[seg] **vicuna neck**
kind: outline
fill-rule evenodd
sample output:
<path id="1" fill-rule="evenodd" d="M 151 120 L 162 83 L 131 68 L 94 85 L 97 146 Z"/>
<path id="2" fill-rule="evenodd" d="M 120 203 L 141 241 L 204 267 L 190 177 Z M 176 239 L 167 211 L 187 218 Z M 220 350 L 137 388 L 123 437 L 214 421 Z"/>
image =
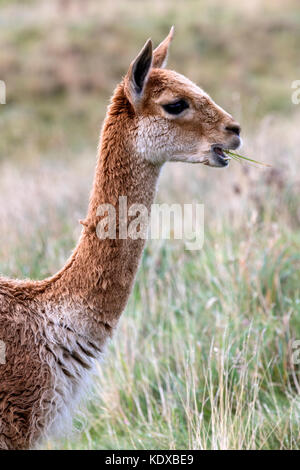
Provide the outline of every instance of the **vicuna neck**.
<path id="1" fill-rule="evenodd" d="M 101 204 L 112 204 L 118 213 L 120 196 L 127 196 L 127 207 L 137 203 L 146 206 L 150 214 L 151 205 L 154 199 L 160 167 L 138 158 L 135 151 L 136 118 L 120 84 L 115 93 L 104 123 L 100 141 L 100 149 L 87 217 L 83 223 L 83 231 L 78 244 L 72 256 L 64 268 L 52 280 L 52 295 L 60 298 L 71 300 L 75 309 L 82 309 L 85 315 L 89 315 L 96 322 L 106 322 L 111 328 L 115 325 L 127 302 L 134 280 L 145 243 L 143 239 L 134 240 L 130 238 L 118 239 L 118 217 L 117 222 L 117 239 L 99 239 L 95 230 L 101 218 L 96 213 Z"/>

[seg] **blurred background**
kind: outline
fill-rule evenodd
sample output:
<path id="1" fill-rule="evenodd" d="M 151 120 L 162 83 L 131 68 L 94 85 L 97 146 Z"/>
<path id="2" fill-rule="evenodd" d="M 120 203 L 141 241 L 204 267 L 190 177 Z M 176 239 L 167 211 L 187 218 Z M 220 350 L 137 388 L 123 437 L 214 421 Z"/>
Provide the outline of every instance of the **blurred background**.
<path id="1" fill-rule="evenodd" d="M 174 163 L 165 165 L 157 199 L 162 202 L 199 202 L 205 204 L 205 244 L 200 253 L 186 252 L 179 241 L 149 242 L 135 289 L 119 329 L 95 380 L 94 395 L 76 422 L 77 433 L 64 440 L 47 444 L 51 448 L 298 448 L 300 440 L 299 366 L 291 360 L 294 341 L 300 338 L 299 301 L 300 233 L 300 176 L 300 106 L 292 103 L 292 82 L 300 78 L 300 9 L 298 0 L 284 0 L 242 2 L 237 0 L 142 1 L 54 0 L 0 0 L 0 80 L 5 80 L 7 92 L 6 105 L 0 105 L 0 271 L 5 276 L 42 278 L 53 273 L 64 264 L 80 233 L 79 219 L 84 217 L 92 181 L 101 124 L 112 92 L 149 36 L 157 46 L 175 24 L 175 36 L 171 48 L 168 67 L 185 75 L 197 83 L 242 124 L 243 154 L 272 165 L 271 170 L 246 166 L 233 161 L 225 171 Z"/>

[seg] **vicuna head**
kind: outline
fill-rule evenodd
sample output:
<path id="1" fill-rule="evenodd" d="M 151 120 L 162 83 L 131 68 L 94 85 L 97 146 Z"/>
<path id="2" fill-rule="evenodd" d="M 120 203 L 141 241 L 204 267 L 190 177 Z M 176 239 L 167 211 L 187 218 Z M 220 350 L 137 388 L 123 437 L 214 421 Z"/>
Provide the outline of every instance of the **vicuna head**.
<path id="1" fill-rule="evenodd" d="M 168 50 L 173 36 L 173 26 L 168 36 L 153 52 L 152 47 L 152 41 L 149 39 L 137 57 L 132 63 L 124 80 L 124 87 L 125 93 L 134 110 L 136 130 L 135 137 L 135 146 L 138 157 L 159 164 L 169 161 L 178 161 L 203 164 L 215 167 L 224 167 L 228 165 L 228 159 L 221 149 L 235 149 L 241 145 L 239 124 L 225 111 L 219 106 L 200 88 L 184 76 L 173 71 L 164 69 L 167 61 Z"/>

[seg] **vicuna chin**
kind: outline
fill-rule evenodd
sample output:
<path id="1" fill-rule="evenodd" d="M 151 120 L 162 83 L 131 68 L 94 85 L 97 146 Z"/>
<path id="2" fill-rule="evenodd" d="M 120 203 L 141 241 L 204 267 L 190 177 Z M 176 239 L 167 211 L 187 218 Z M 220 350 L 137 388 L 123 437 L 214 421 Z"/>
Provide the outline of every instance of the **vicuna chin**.
<path id="1" fill-rule="evenodd" d="M 217 167 L 226 167 L 229 162 L 222 149 L 236 149 L 240 144 L 240 126 L 201 89 L 185 77 L 173 71 L 165 69 L 169 47 L 173 34 L 173 27 L 165 40 L 153 51 L 151 39 L 147 42 L 129 68 L 128 72 L 113 94 L 101 132 L 98 161 L 86 219 L 82 221 L 82 232 L 78 243 L 66 265 L 54 276 L 41 281 L 0 279 L 0 339 L 5 346 L 5 364 L 0 363 L 0 449 L 26 449 L 34 447 L 60 430 L 74 410 L 96 362 L 101 356 L 106 340 L 113 334 L 131 291 L 145 243 L 144 239 L 99 239 L 95 231 L 100 219 L 96 209 L 103 204 L 112 204 L 118 210 L 119 196 L 127 196 L 128 205 L 143 204 L 149 211 L 155 197 L 160 170 L 166 161 L 196 163 Z"/>

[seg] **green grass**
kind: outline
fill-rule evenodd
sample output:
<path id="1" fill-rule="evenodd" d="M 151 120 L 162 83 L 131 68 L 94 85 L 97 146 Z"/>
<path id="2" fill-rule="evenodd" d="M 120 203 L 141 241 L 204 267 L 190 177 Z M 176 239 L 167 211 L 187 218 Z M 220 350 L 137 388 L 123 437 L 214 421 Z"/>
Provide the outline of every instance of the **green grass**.
<path id="1" fill-rule="evenodd" d="M 300 366 L 292 363 L 293 341 L 300 338 L 300 269 L 299 192 L 294 172 L 286 173 L 284 181 L 274 170 L 248 169 L 230 164 L 229 169 L 221 171 L 197 167 L 199 173 L 185 165 L 178 170 L 189 188 L 188 197 L 205 201 L 205 242 L 202 250 L 194 252 L 185 251 L 183 243 L 173 240 L 148 242 L 135 287 L 116 334 L 95 377 L 93 394 L 73 425 L 79 431 L 64 441 L 47 443 L 48 448 L 121 449 L 188 449 L 299 449 L 300 387 Z M 43 164 L 42 169 L 29 168 L 26 172 L 8 167 L 1 176 L 0 185 L 3 203 L 1 207 L 0 270 L 12 276 L 42 278 L 61 267 L 78 237 L 79 225 L 75 222 L 84 214 L 94 159 L 91 155 L 71 164 Z M 164 194 L 172 194 L 169 181 L 176 177 L 178 167 L 175 163 L 164 170 L 158 200 L 165 200 Z M 264 157 L 269 161 L 278 145 L 269 131 Z M 298 162 L 293 144 L 288 144 L 286 165 Z M 289 143 L 298 135 L 298 121 L 294 128 L 289 124 Z M 187 194 L 179 185 L 176 189 L 178 201 Z M 241 187 L 238 195 L 232 182 L 238 180 Z M 224 181 L 232 194 L 225 196 Z M 276 122 L 281 129 L 285 128 L 284 120 Z M 273 123 L 274 134 L 281 137 Z M 55 193 L 51 190 L 55 179 Z"/>
<path id="2" fill-rule="evenodd" d="M 271 165 L 263 163 L 253 159 L 241 155 L 236 153 L 229 150 L 224 150 L 225 155 L 226 154 L 233 159 L 240 162 L 241 163 L 253 164 L 257 166 L 260 166 L 271 167 Z"/>
<path id="3" fill-rule="evenodd" d="M 207 234 L 204 250 L 196 254 L 184 251 L 182 246 L 174 246 L 172 242 L 152 243 L 147 248 L 134 292 L 117 333 L 95 380 L 95 396 L 89 404 L 84 424 L 78 425 L 82 432 L 81 438 L 66 442 L 63 448 L 110 449 L 116 448 L 153 449 L 286 449 L 299 448 L 300 417 L 299 380 L 299 366 L 291 364 L 292 341 L 300 336 L 299 268 L 300 236 L 291 245 L 289 233 L 284 234 L 265 252 L 266 233 L 258 228 L 243 235 L 225 228 L 219 233 Z M 253 248 L 245 253 L 245 242 Z M 217 240 L 222 241 L 216 249 Z"/>

